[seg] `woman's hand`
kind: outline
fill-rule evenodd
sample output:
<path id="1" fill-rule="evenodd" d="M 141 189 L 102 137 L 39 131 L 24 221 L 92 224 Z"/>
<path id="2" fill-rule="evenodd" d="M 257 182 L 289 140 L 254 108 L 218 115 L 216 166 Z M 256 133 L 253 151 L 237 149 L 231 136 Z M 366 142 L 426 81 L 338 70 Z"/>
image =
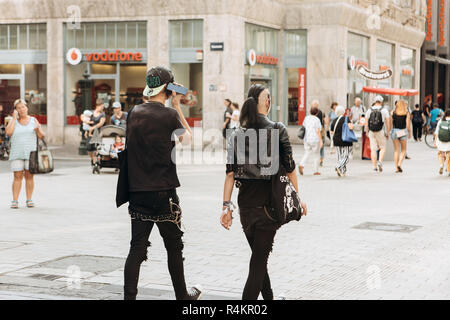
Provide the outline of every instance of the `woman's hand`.
<path id="1" fill-rule="evenodd" d="M 354 127 L 353 123 L 349 122 L 351 123 L 348 123 L 348 127 L 350 130 L 354 130 Z"/>
<path id="2" fill-rule="evenodd" d="M 306 203 L 302 202 L 301 203 L 301 207 L 303 208 L 303 212 L 302 212 L 301 216 L 306 216 L 307 214 L 307 207 Z"/>
<path id="3" fill-rule="evenodd" d="M 14 110 L 13 113 L 13 117 L 16 121 L 17 120 L 19 115 L 17 110 Z"/>
<path id="4" fill-rule="evenodd" d="M 231 211 L 228 207 L 224 208 L 221 215 L 220 220 L 221 225 L 226 229 L 229 230 L 232 224 L 232 218 L 233 220 L 232 213 L 232 209 Z"/>

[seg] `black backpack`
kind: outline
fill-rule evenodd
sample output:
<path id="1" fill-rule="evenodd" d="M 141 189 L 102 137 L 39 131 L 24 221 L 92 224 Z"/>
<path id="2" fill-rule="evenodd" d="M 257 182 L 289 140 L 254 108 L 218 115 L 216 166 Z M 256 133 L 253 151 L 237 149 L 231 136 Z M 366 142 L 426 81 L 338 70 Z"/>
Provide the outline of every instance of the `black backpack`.
<path id="1" fill-rule="evenodd" d="M 421 112 L 417 111 L 414 111 L 413 113 L 413 117 L 412 122 L 416 124 L 419 124 L 423 122 L 422 115 L 421 117 Z"/>
<path id="2" fill-rule="evenodd" d="M 371 109 L 370 118 L 369 116 L 368 124 L 369 130 L 373 132 L 377 132 L 382 130 L 383 126 L 383 119 L 381 111 L 381 109 L 377 110 L 378 109 Z"/>

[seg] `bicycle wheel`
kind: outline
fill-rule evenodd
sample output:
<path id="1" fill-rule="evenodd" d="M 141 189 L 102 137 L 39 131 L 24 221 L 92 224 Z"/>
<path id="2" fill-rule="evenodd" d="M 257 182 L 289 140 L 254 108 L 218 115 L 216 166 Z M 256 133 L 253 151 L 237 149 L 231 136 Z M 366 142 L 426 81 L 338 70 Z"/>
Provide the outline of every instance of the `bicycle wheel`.
<path id="1" fill-rule="evenodd" d="M 426 145 L 431 148 L 435 149 L 437 147 L 434 144 L 434 134 L 429 134 L 431 133 L 427 134 L 426 134 L 424 138 Z"/>

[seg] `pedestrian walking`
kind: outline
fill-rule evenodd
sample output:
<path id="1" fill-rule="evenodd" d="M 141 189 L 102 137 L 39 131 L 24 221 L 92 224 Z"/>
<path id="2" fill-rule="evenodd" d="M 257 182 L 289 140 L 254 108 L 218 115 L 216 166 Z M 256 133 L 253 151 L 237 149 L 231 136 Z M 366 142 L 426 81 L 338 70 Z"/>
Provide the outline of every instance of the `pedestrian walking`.
<path id="1" fill-rule="evenodd" d="M 383 98 L 379 95 L 375 97 L 373 106 L 367 111 L 366 115 L 367 121 L 365 125 L 365 130 L 368 134 L 370 140 L 371 158 L 374 171 L 382 172 L 384 166 L 382 166 L 386 150 L 386 143 L 389 136 L 388 133 L 390 130 L 391 125 L 389 112 L 382 106 Z M 377 159 L 377 152 L 379 149 L 379 159 Z"/>
<path id="2" fill-rule="evenodd" d="M 430 113 L 430 132 L 434 133 L 437 126 L 438 118 L 442 116 L 443 114 L 443 113 L 442 109 L 440 109 L 438 104 L 434 104 L 433 107 L 433 108 Z"/>
<path id="3" fill-rule="evenodd" d="M 310 115 L 306 116 L 304 120 L 303 125 L 305 129 L 305 136 L 303 140 L 304 144 L 305 153 L 299 165 L 299 173 L 303 175 L 305 166 L 309 157 L 312 156 L 313 162 L 314 175 L 320 175 L 319 168 L 319 161 L 320 153 L 319 151 L 323 145 L 322 134 L 322 126 L 318 117 L 317 116 L 319 110 L 316 105 L 312 106 L 310 110 Z"/>
<path id="4" fill-rule="evenodd" d="M 120 193 L 127 193 L 129 200 L 129 212 L 131 219 L 131 244 L 124 271 L 124 300 L 136 300 L 139 275 L 141 263 L 147 259 L 147 249 L 150 245 L 149 237 L 155 223 L 163 239 L 167 254 L 168 267 L 177 300 L 198 300 L 202 293 L 199 286 L 193 287 L 188 291 L 186 287 L 182 254 L 183 250 L 180 202 L 176 190 L 180 185 L 176 170 L 176 159 L 172 157 L 172 151 L 176 145 L 172 138 L 175 134 L 180 141 L 189 140 L 191 136 L 191 130 L 180 108 L 180 100 L 182 96 L 166 89 L 167 85 L 174 82 L 172 71 L 164 67 L 153 67 L 146 74 L 146 87 L 143 95 L 150 97 L 148 102 L 134 107 L 128 117 L 126 144 L 126 149 L 119 154 L 119 158 L 125 154 L 127 167 L 120 170 L 117 199 Z M 126 171 L 129 190 L 122 190 L 120 182 Z M 166 107 L 165 102 L 171 97 L 172 107 Z M 124 202 L 117 201 L 119 206 Z"/>
<path id="5" fill-rule="evenodd" d="M 356 97 L 354 101 L 354 105 L 350 110 L 350 115 L 351 121 L 353 124 L 358 126 L 361 117 L 365 114 L 366 110 L 366 108 L 360 103 L 362 102 L 361 98 L 357 97 Z"/>
<path id="6" fill-rule="evenodd" d="M 232 102 L 231 107 L 232 107 L 232 111 L 230 121 L 229 128 L 231 129 L 235 129 L 239 127 L 239 117 L 240 115 L 239 104 L 235 102 Z"/>
<path id="7" fill-rule="evenodd" d="M 105 124 L 106 119 L 106 115 L 104 111 L 104 103 L 102 99 L 96 99 L 96 106 L 94 110 L 92 110 L 92 114 L 88 117 L 83 114 L 80 116 L 81 120 L 84 124 L 89 124 L 90 126 L 88 133 L 87 146 L 87 150 L 89 155 L 91 159 L 91 165 L 96 166 L 97 159 L 95 154 L 96 148 L 96 144 L 98 143 L 95 138 L 98 134 L 98 130 Z"/>
<path id="8" fill-rule="evenodd" d="M 319 118 L 321 126 L 321 139 L 323 143 L 322 144 L 319 151 L 320 155 L 320 160 L 319 165 L 323 167 L 324 155 L 324 150 L 325 146 L 324 141 L 325 143 L 325 138 L 326 132 L 325 134 L 325 129 L 328 125 L 327 124 L 327 118 L 325 114 L 320 110 L 319 105 L 319 101 L 317 100 L 313 100 L 310 106 L 318 109 L 318 111 L 315 117 Z"/>
<path id="9" fill-rule="evenodd" d="M 331 134 L 331 129 L 330 131 L 331 123 L 338 117 L 336 114 L 336 108 L 338 105 L 338 103 L 333 101 L 330 107 L 331 110 L 328 115 L 328 122 L 327 135 L 331 142 L 330 145 L 330 154 L 334 154 L 335 153 L 335 149 L 332 135 Z"/>
<path id="10" fill-rule="evenodd" d="M 423 126 L 426 121 L 426 119 L 423 112 L 420 108 L 419 104 L 415 104 L 415 108 L 412 112 L 412 120 L 413 136 L 415 141 L 421 141 L 422 134 L 422 130 Z"/>
<path id="11" fill-rule="evenodd" d="M 443 117 L 437 124 L 437 129 L 434 134 L 435 138 L 435 145 L 438 150 L 438 156 L 440 164 L 439 174 L 443 174 L 446 161 L 447 165 L 447 172 L 450 177 L 450 109 L 447 109 Z"/>
<path id="12" fill-rule="evenodd" d="M 425 102 L 423 106 L 423 111 L 425 118 L 425 123 L 424 130 L 425 128 L 425 133 L 429 133 L 428 132 L 430 128 L 430 121 L 432 105 L 432 100 L 431 98 L 427 98 L 426 100 L 425 98 Z"/>
<path id="13" fill-rule="evenodd" d="M 9 158 L 14 176 L 12 188 L 13 194 L 13 199 L 11 205 L 12 209 L 18 209 L 18 200 L 22 185 L 22 182 L 25 177 L 26 197 L 27 197 L 26 204 L 28 208 L 35 207 L 32 198 L 34 187 L 34 175 L 29 172 L 29 165 L 30 153 L 37 150 L 37 139 L 43 139 L 45 135 L 37 119 L 28 115 L 28 106 L 25 100 L 21 99 L 17 99 L 14 103 L 14 108 L 13 115 L 6 128 L 6 134 L 11 137 L 11 146 Z"/>
<path id="14" fill-rule="evenodd" d="M 224 102 L 225 108 L 223 119 L 224 122 L 223 123 L 222 129 L 223 137 L 226 138 L 226 134 L 228 128 L 229 129 L 231 118 L 231 117 L 233 111 L 231 105 L 232 105 L 232 101 L 229 99 L 225 99 Z"/>
<path id="15" fill-rule="evenodd" d="M 337 118 L 333 120 L 330 126 L 331 134 L 333 138 L 333 143 L 337 150 L 337 159 L 338 161 L 335 170 L 339 177 L 346 175 L 347 169 L 347 165 L 349 161 L 350 156 L 352 152 L 353 144 L 352 142 L 343 141 L 342 136 L 342 131 L 343 125 L 346 121 L 345 112 L 345 108 L 342 106 L 336 106 L 336 112 Z M 348 123 L 350 129 L 354 128 L 353 127 L 353 123 Z"/>
<path id="16" fill-rule="evenodd" d="M 117 102 L 114 102 L 112 106 L 113 110 L 113 114 L 110 120 L 112 125 L 120 126 L 126 128 L 126 121 L 128 116 L 127 112 L 122 111 L 122 106 L 120 102 L 116 101 Z"/>
<path id="17" fill-rule="evenodd" d="M 402 163 L 406 156 L 407 142 L 408 138 L 411 137 L 411 117 L 408 111 L 407 104 L 404 100 L 400 100 L 395 104 L 395 108 L 392 112 L 392 119 L 393 127 L 391 131 L 391 138 L 393 142 L 394 146 L 394 162 L 396 169 L 396 173 L 404 172 L 401 167 Z"/>
<path id="18" fill-rule="evenodd" d="M 272 193 L 272 185 L 271 180 L 264 179 L 261 175 L 250 179 L 237 180 L 240 184 L 238 198 L 238 202 L 241 224 L 252 253 L 250 259 L 249 272 L 242 296 L 242 300 L 257 300 L 260 293 L 265 300 L 273 300 L 274 296 L 267 268 L 268 257 L 272 249 L 275 235 L 279 226 L 267 213 Z M 270 110 L 270 94 L 268 89 L 261 85 L 255 84 L 249 88 L 248 98 L 244 103 L 241 111 L 240 124 L 245 130 L 254 132 L 259 142 L 260 134 L 265 134 L 263 129 L 273 130 L 277 124 L 278 130 L 279 147 L 275 151 L 279 157 L 281 165 L 286 169 L 288 177 L 297 191 L 298 189 L 297 177 L 295 170 L 295 163 L 292 156 L 292 150 L 286 128 L 283 124 L 271 122 L 267 116 Z M 222 213 L 220 220 L 222 226 L 227 229 L 231 228 L 232 220 L 233 204 L 231 198 L 237 172 L 236 159 L 232 158 L 227 164 L 224 188 Z M 228 146 L 228 156 L 234 154 L 231 142 Z M 303 212 L 302 216 L 307 214 L 306 205 L 302 202 Z M 248 148 L 253 149 L 254 145 Z"/>

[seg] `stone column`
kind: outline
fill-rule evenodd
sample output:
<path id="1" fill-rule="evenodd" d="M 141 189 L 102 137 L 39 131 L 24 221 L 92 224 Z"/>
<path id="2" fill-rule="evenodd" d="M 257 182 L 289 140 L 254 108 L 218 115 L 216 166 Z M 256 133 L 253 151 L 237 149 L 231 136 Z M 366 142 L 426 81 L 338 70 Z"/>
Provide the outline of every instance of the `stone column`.
<path id="1" fill-rule="evenodd" d="M 203 37 L 204 49 L 203 72 L 203 124 L 204 144 L 213 142 L 207 131 L 211 129 L 222 130 L 224 107 L 224 99 L 229 98 L 230 100 L 238 102 L 241 108 L 244 101 L 244 82 L 245 32 L 245 24 L 243 18 L 235 16 L 225 15 L 207 15 L 204 20 L 204 32 Z M 224 51 L 210 51 L 210 42 L 224 42 Z M 214 143 L 222 143 L 221 138 L 220 141 L 214 141 Z"/>
<path id="2" fill-rule="evenodd" d="M 169 22 L 167 16 L 153 16 L 148 19 L 147 24 L 147 69 L 153 66 L 162 65 L 170 68 L 169 57 Z"/>
<path id="3" fill-rule="evenodd" d="M 307 38 L 308 47 L 307 58 L 307 101 L 306 105 L 308 114 L 312 100 L 317 99 L 322 110 L 327 112 L 332 101 L 336 101 L 343 106 L 346 105 L 347 82 L 346 63 L 345 54 L 347 50 L 347 35 L 347 28 L 340 26 L 327 26 L 317 25 L 309 27 Z"/>
<path id="4" fill-rule="evenodd" d="M 64 118 L 64 71 L 63 24 L 61 20 L 53 19 L 49 19 L 47 22 L 47 143 L 59 145 L 64 144 L 64 127 L 65 123 Z"/>

